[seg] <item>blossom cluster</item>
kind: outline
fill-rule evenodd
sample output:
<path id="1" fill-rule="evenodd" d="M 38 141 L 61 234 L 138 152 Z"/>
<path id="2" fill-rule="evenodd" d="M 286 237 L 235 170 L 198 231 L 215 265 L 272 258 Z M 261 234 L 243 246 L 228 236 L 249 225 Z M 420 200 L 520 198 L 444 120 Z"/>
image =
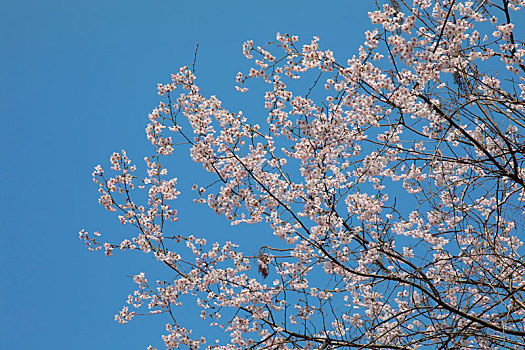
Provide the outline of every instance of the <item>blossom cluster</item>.
<path id="1" fill-rule="evenodd" d="M 186 65 L 166 84 L 159 84 L 157 93 L 165 99 L 150 114 L 146 134 L 154 149 L 154 155 L 145 159 L 147 176 L 139 178 L 125 151 L 111 155 L 111 178 L 98 165 L 92 175 L 99 188 L 101 206 L 116 213 L 121 223 L 134 226 L 136 234 L 111 245 L 83 231 L 79 234 L 91 250 L 138 249 L 153 256 L 171 271 L 171 278 L 151 286 L 143 273 L 133 278 L 138 287 L 116 319 L 125 324 L 142 308 L 170 316 L 163 339 L 168 349 L 297 348 L 415 348 L 429 346 L 484 349 L 520 347 L 525 341 L 525 263 L 522 242 L 516 235 L 523 222 L 525 194 L 525 86 L 524 43 L 517 38 L 517 26 L 510 21 L 525 1 L 504 1 L 504 7 L 489 2 L 425 0 L 392 0 L 368 14 L 375 29 L 367 31 L 357 54 L 344 62 L 338 61 L 331 50 L 322 49 L 317 36 L 300 47 L 298 36 L 277 33 L 275 41 L 261 47 L 248 40 L 243 46 L 243 55 L 255 63 L 247 73 L 238 73 L 236 90 L 247 92 L 247 85 L 258 79 L 269 87 L 264 97 L 265 120 L 251 121 L 243 112 L 231 113 L 216 96 L 204 97 L 196 83 L 195 72 Z M 204 238 L 170 233 L 178 214 L 172 203 L 180 194 L 166 167 L 178 144 L 189 145 L 190 158 L 218 179 L 215 183 L 194 186 L 196 203 L 204 204 L 233 224 L 263 224 L 274 237 L 260 237 L 260 251 L 246 252 L 230 241 L 208 244 Z M 202 319 L 228 336 L 213 340 L 197 329 L 187 329 L 179 312 L 188 304 L 198 306 Z M 298 78 L 311 85 L 305 95 L 287 87 Z"/>

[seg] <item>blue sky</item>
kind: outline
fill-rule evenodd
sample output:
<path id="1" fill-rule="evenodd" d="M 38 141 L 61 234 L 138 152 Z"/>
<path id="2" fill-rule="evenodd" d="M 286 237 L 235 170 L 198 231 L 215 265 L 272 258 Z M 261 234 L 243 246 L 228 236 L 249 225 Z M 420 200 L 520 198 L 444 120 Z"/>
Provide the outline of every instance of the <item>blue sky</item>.
<path id="1" fill-rule="evenodd" d="M 235 73 L 248 69 L 248 62 L 242 55 L 242 42 L 249 39 L 261 44 L 273 40 L 276 32 L 296 34 L 306 41 L 318 34 L 322 48 L 332 48 L 339 60 L 352 56 L 362 39 L 364 28 L 368 27 L 367 6 L 360 1 L 235 1 L 121 0 L 57 1 L 16 0 L 0 2 L 0 115 L 2 119 L 0 130 L 0 176 L 3 183 L 0 213 L 0 349 L 143 349 L 148 345 L 161 345 L 160 335 L 164 332 L 163 320 L 149 317 L 137 318 L 125 327 L 112 320 L 134 286 L 128 275 L 155 270 L 157 266 L 148 256 L 117 254 L 111 258 L 89 252 L 78 239 L 79 229 L 99 230 L 109 237 L 117 237 L 120 228 L 114 217 L 97 204 L 96 186 L 91 181 L 92 168 L 99 163 L 104 165 L 112 152 L 125 148 L 138 165 L 150 149 L 144 133 L 147 115 L 160 100 L 156 92 L 156 83 L 169 81 L 170 73 L 192 61 L 196 42 L 200 43 L 197 66 L 198 81 L 205 95 L 215 94 L 232 110 L 263 111 L 263 95 L 241 95 L 233 89 Z M 222 218 L 216 218 L 203 208 L 183 205 L 189 199 L 182 196 L 179 229 L 219 240 L 250 240 L 250 235 L 231 229 Z M 201 170 L 185 158 L 172 170 L 172 174 L 180 178 L 182 187 L 190 185 L 194 172 Z"/>

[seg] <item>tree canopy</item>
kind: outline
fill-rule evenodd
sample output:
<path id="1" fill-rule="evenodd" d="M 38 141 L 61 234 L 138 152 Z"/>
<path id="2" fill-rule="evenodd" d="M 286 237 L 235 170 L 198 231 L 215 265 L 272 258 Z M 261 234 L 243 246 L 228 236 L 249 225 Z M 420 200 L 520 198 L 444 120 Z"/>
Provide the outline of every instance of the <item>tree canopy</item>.
<path id="1" fill-rule="evenodd" d="M 111 173 L 97 166 L 92 176 L 99 187 L 101 205 L 118 215 L 121 224 L 134 226 L 136 234 L 106 242 L 83 230 L 80 234 L 90 248 L 111 254 L 114 249 L 144 251 L 172 272 L 170 279 L 151 283 L 143 273 L 134 277 L 137 288 L 116 319 L 124 324 L 139 312 L 168 314 L 170 319 L 163 339 L 167 348 L 257 349 L 413 349 L 429 346 L 441 349 L 474 348 L 521 348 L 525 342 L 525 262 L 522 244 L 525 191 L 525 49 L 518 22 L 525 1 L 394 0 L 377 4 L 377 9 L 368 14 L 376 29 L 364 33 L 366 39 L 354 57 L 341 61 L 316 38 L 303 44 L 295 35 L 277 34 L 274 41 L 260 46 L 249 40 L 242 45 L 245 57 L 253 61 L 253 68 L 237 75 L 237 90 L 246 94 L 251 84 L 267 84 L 265 122 L 255 122 L 247 115 L 228 111 L 216 96 L 203 96 L 197 84 L 194 66 L 181 67 L 168 84 L 159 84 L 158 92 L 164 100 L 150 113 L 146 134 L 153 147 L 152 156 L 145 158 L 146 176 L 140 176 L 124 151 L 111 155 Z M 176 147 L 188 148 L 191 158 L 216 178 L 214 182 L 194 186 L 196 203 L 205 205 L 234 224 L 265 224 L 267 236 L 256 236 L 259 251 L 246 251 L 233 242 L 206 243 L 206 238 L 179 234 L 171 222 L 176 220 L 177 179 L 166 169 Z M 189 329 L 177 309 L 184 303 L 196 304 L 203 319 L 226 334 L 221 339 L 209 339 L 204 329 Z M 267 244 L 271 235 L 281 238 L 276 245 Z"/>

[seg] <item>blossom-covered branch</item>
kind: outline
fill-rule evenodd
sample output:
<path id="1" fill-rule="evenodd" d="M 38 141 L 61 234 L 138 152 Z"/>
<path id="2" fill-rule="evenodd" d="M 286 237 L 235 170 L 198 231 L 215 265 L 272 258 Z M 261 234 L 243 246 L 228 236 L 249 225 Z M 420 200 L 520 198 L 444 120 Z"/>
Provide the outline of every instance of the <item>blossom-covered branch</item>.
<path id="1" fill-rule="evenodd" d="M 393 0 L 379 5 L 369 16 L 376 29 L 365 32 L 365 41 L 354 58 L 339 60 L 332 51 L 322 49 L 318 37 L 301 46 L 298 36 L 277 33 L 276 40 L 262 47 L 248 40 L 243 46 L 243 55 L 254 62 L 253 69 L 237 75 L 237 90 L 245 94 L 254 79 L 270 86 L 264 97 L 267 118 L 263 121 L 227 110 L 216 96 L 204 97 L 196 83 L 194 67 L 182 67 L 169 84 L 159 84 L 158 91 L 165 100 L 150 113 L 146 134 L 155 151 L 145 159 L 147 174 L 141 178 L 124 151 L 111 157 L 113 175 L 109 176 L 98 165 L 93 175 L 100 192 L 100 204 L 117 214 L 121 223 L 134 226 L 136 234 L 108 244 L 82 230 L 81 235 L 91 249 L 103 249 L 108 256 L 115 249 L 149 252 L 169 270 L 172 278 L 151 285 L 144 274 L 133 277 L 138 288 L 115 319 L 125 324 L 144 308 L 150 313 L 166 313 L 170 319 L 164 341 L 168 349 L 206 347 L 212 349 L 255 348 L 303 349 L 322 348 L 409 349 L 430 346 L 437 348 L 520 348 L 525 342 L 525 263 L 522 242 L 525 189 L 525 48 L 517 33 L 522 1 Z M 177 211 L 173 204 L 179 193 L 175 178 L 169 178 L 167 168 L 176 147 L 188 147 L 191 158 L 215 177 L 217 181 L 194 186 L 196 204 L 205 204 L 235 225 L 265 223 L 269 234 L 281 239 L 271 246 L 268 237 L 253 237 L 260 251 L 245 251 L 231 241 L 208 244 L 204 237 L 176 234 Z M 200 308 L 201 318 L 228 335 L 207 340 L 202 329 L 189 329 L 177 311 L 191 300 Z M 297 92 L 287 87 L 300 78 L 305 88 Z"/>

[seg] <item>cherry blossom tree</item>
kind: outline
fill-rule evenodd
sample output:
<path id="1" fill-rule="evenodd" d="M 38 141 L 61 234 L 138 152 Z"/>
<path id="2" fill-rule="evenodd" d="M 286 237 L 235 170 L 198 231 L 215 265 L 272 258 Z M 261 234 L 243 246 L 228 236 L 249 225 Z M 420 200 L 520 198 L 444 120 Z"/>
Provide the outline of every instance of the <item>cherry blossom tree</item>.
<path id="1" fill-rule="evenodd" d="M 182 67 L 169 83 L 157 86 L 163 101 L 150 114 L 146 134 L 154 149 L 145 160 L 146 176 L 140 176 L 124 151 L 112 154 L 110 174 L 97 165 L 92 177 L 99 187 L 101 205 L 115 213 L 130 233 L 109 243 L 83 230 L 79 233 L 90 249 L 112 254 L 112 250 L 138 250 L 152 256 L 170 272 L 168 280 L 150 282 L 143 273 L 134 277 L 137 288 L 115 319 L 125 324 L 137 313 L 167 314 L 169 321 L 163 340 L 168 349 L 189 348 L 232 349 L 241 348 L 316 349 L 521 348 L 525 345 L 525 262 L 522 244 L 525 191 L 525 42 L 518 40 L 520 8 L 525 6 L 525 0 L 395 0 L 377 4 L 377 9 L 368 14 L 376 29 L 365 32 L 364 42 L 354 57 L 341 61 L 316 38 L 303 44 L 296 35 L 277 34 L 275 41 L 261 47 L 248 40 L 243 47 L 244 56 L 253 61 L 253 69 L 237 75 L 237 89 L 244 94 L 255 79 L 269 86 L 264 98 L 267 120 L 257 123 L 241 112 L 229 112 L 217 97 L 201 95 L 192 66 Z M 177 234 L 177 179 L 168 175 L 168 164 L 176 147 L 188 148 L 192 159 L 216 180 L 194 186 L 196 204 L 203 204 L 235 225 L 265 225 L 267 235 L 254 236 L 259 251 L 246 250 L 232 242 L 207 243 L 205 237 Z M 224 337 L 210 338 L 206 329 L 189 329 L 179 311 L 187 304 L 197 308 L 209 328 L 224 332 Z"/>

